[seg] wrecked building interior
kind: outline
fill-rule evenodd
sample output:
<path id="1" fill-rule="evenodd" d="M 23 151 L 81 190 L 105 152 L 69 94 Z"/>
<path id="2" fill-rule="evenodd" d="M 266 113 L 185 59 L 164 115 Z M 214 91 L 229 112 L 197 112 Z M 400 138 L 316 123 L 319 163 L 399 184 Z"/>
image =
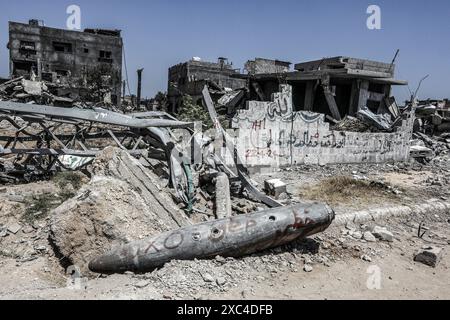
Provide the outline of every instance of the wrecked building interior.
<path id="1" fill-rule="evenodd" d="M 225 58 L 209 63 L 197 57 L 169 68 L 167 94 L 157 102 L 165 104 L 163 110 L 152 109 L 128 112 L 120 107 L 126 99 L 122 74 L 123 42 L 119 30 L 86 29 L 82 32 L 43 27 L 36 19 L 27 24 L 9 22 L 10 78 L 0 81 L 0 268 L 20 268 L 39 261 L 42 269 L 66 279 L 68 269 L 74 267 L 89 279 L 111 281 L 107 289 L 93 286 L 96 296 L 111 296 L 119 274 L 146 298 L 197 298 L 204 293 L 226 297 L 243 283 L 255 288 L 283 273 L 327 272 L 344 260 L 364 264 L 379 258 L 392 247 L 418 249 L 414 254 L 415 268 L 433 267 L 441 274 L 447 272 L 443 251 L 450 242 L 448 227 L 450 220 L 450 110 L 448 100 L 412 100 L 404 106 L 399 106 L 392 94 L 392 86 L 404 86 L 409 82 L 395 79 L 395 64 L 341 56 L 298 63 L 291 70 L 292 62 L 261 58 L 247 61 L 241 71 Z M 197 118 L 178 120 L 188 95 L 213 124 L 209 128 Z M 143 69 L 138 69 L 137 105 L 141 106 L 141 78 Z M 256 295 L 241 289 L 237 294 L 244 299 Z M 94 87 L 98 95 L 87 94 Z M 0 288 L 0 295 L 12 296 Z M 128 287 L 116 285 L 128 293 Z"/>

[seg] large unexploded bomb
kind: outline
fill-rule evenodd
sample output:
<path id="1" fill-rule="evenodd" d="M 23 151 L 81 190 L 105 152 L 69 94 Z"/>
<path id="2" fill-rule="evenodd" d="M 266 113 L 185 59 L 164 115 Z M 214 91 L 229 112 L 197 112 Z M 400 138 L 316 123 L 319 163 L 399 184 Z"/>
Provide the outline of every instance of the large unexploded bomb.
<path id="1" fill-rule="evenodd" d="M 147 272 L 172 260 L 189 260 L 197 258 L 209 258 L 217 255 L 237 257 L 277 246 L 324 231 L 334 221 L 334 212 L 329 206 L 319 203 L 302 204 L 286 207 L 280 207 L 260 212 L 202 223 L 164 233 L 154 237 L 124 245 L 94 259 L 89 264 L 89 269 L 94 272 L 103 273 L 109 273 L 129 271 Z"/>

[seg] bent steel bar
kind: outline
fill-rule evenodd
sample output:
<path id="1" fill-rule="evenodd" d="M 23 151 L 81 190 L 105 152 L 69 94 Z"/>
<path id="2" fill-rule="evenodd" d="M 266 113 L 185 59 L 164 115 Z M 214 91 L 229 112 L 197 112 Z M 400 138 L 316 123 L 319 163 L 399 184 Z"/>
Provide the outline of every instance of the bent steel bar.
<path id="1" fill-rule="evenodd" d="M 162 119 L 143 119 L 114 112 L 100 108 L 89 109 L 69 108 L 65 108 L 42 105 L 34 105 L 4 101 L 0 101 L 0 112 L 7 113 L 13 113 L 20 116 L 23 115 L 41 115 L 51 120 L 55 118 L 64 119 L 87 121 L 121 126 L 133 128 L 165 127 L 176 128 L 193 128 L 193 123 Z"/>
<path id="2" fill-rule="evenodd" d="M 164 233 L 154 237 L 124 245 L 94 259 L 89 264 L 89 269 L 94 272 L 103 273 L 111 273 L 129 271 L 147 272 L 172 260 L 191 260 L 197 258 L 209 258 L 217 255 L 237 257 L 285 244 L 299 238 L 303 238 L 325 230 L 334 221 L 334 211 L 325 204 L 315 203 L 313 204 L 301 204 L 288 207 L 280 207 L 260 212 L 207 222 Z"/>

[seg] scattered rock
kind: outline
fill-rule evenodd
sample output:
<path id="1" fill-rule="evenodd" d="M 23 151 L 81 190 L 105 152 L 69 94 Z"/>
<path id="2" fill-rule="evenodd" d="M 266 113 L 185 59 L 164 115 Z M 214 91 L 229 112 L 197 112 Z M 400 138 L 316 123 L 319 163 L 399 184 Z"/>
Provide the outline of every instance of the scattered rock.
<path id="1" fill-rule="evenodd" d="M 364 235 L 360 232 L 358 231 L 354 231 L 356 232 L 353 232 L 350 234 L 353 238 L 358 240 L 362 238 L 363 236 Z"/>
<path id="2" fill-rule="evenodd" d="M 226 279 L 223 277 L 219 277 L 216 279 L 216 283 L 220 286 L 224 285 L 226 283 Z"/>
<path id="3" fill-rule="evenodd" d="M 383 241 L 392 242 L 393 242 L 394 237 L 392 233 L 390 232 L 384 227 L 375 226 L 372 232 L 373 235 L 377 238 Z"/>
<path id="4" fill-rule="evenodd" d="M 350 222 L 347 222 L 345 227 L 347 230 L 354 231 L 358 228 L 357 227 L 353 222 L 349 221 Z"/>
<path id="5" fill-rule="evenodd" d="M 208 273 L 202 273 L 201 275 L 204 281 L 209 283 L 214 282 L 214 278 Z"/>
<path id="6" fill-rule="evenodd" d="M 364 255 L 360 258 L 364 261 L 371 262 L 372 261 L 371 257 L 367 255 Z"/>
<path id="7" fill-rule="evenodd" d="M 363 239 L 367 241 L 368 242 L 376 242 L 376 237 L 369 231 L 365 231 L 363 235 Z"/>
<path id="8" fill-rule="evenodd" d="M 313 271 L 313 267 L 311 265 L 307 264 L 305 264 L 303 268 L 304 271 L 308 273 Z"/>
<path id="9" fill-rule="evenodd" d="M 133 285 L 138 288 L 143 288 L 148 286 L 149 285 L 149 281 L 145 280 L 142 280 L 138 282 Z"/>
<path id="10" fill-rule="evenodd" d="M 30 226 L 25 226 L 22 230 L 23 233 L 28 234 L 32 233 L 34 230 L 34 228 Z"/>
<path id="11" fill-rule="evenodd" d="M 226 258 L 225 258 L 221 256 L 216 256 L 215 259 L 216 261 L 222 264 L 225 264 L 227 262 Z"/>
<path id="12" fill-rule="evenodd" d="M 432 267 L 436 267 L 440 260 L 442 256 L 443 252 L 443 248 L 434 247 L 430 246 L 426 246 L 417 252 L 414 258 L 414 261 L 423 263 L 424 264 Z"/>

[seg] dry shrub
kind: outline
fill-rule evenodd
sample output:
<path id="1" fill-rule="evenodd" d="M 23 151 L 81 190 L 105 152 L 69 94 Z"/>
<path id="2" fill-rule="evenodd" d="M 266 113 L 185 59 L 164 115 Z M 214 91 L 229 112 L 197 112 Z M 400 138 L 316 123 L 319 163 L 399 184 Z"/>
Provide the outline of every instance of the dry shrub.
<path id="1" fill-rule="evenodd" d="M 337 176 L 320 181 L 318 184 L 301 191 L 301 197 L 307 200 L 313 200 L 326 202 L 332 205 L 355 204 L 361 204 L 376 203 L 388 200 L 394 200 L 398 197 L 392 192 L 392 187 L 387 184 L 379 182 L 367 180 L 357 180 L 347 176 Z"/>

